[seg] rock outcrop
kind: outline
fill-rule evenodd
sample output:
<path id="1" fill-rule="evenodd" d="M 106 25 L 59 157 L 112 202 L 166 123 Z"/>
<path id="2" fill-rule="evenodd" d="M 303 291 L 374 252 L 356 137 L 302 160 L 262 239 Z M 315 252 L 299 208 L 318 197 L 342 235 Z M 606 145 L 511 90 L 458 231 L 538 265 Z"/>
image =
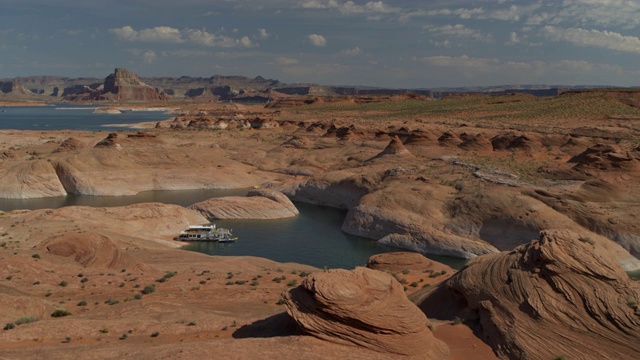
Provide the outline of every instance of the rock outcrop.
<path id="1" fill-rule="evenodd" d="M 94 267 L 112 269 L 118 269 L 135 267 L 139 269 L 142 265 L 132 257 L 126 253 L 109 238 L 106 236 L 91 232 L 85 232 L 81 233 L 64 233 L 60 235 L 56 235 L 44 241 L 41 247 L 51 254 L 70 258 L 85 267 Z"/>
<path id="2" fill-rule="evenodd" d="M 88 146 L 87 144 L 75 138 L 71 137 L 62 142 L 59 147 L 59 148 L 54 151 L 57 152 L 62 152 L 75 150 L 87 148 Z"/>
<path id="3" fill-rule="evenodd" d="M 588 238 L 567 230 L 549 230 L 541 233 L 540 239 L 518 247 L 513 251 L 483 256 L 471 261 L 467 267 L 437 287 L 414 295 L 413 299 L 428 316 L 433 318 L 453 320 L 456 316 L 478 325 L 481 335 L 500 357 L 512 359 L 552 359 L 562 355 L 571 359 L 640 358 L 640 285 L 631 279 L 599 245 Z"/>
<path id="4" fill-rule="evenodd" d="M 448 347 L 434 337 L 428 327 L 428 319 L 417 307 L 408 300 L 400 283 L 387 273 L 359 267 L 352 271 L 340 269 L 314 273 L 306 278 L 300 286 L 282 294 L 288 312 L 304 333 L 338 344 L 354 345 L 385 353 L 425 359 L 442 359 L 448 357 Z"/>
<path id="5" fill-rule="evenodd" d="M 429 259 L 419 253 L 411 252 L 390 252 L 373 255 L 369 258 L 365 267 L 376 270 L 396 272 L 406 270 L 411 270 L 422 271 L 431 270 L 439 272 L 443 270 L 450 273 L 455 272 L 452 268 L 448 266 Z"/>
<path id="6" fill-rule="evenodd" d="M 274 190 L 265 188 L 249 190 L 246 197 L 232 196 L 211 199 L 191 205 L 189 208 L 197 211 L 207 218 L 218 219 L 273 219 L 293 217 L 299 214 L 297 209 L 291 201 L 281 192 Z"/>
<path id="7" fill-rule="evenodd" d="M 138 75 L 123 68 L 116 68 L 114 72 L 105 78 L 103 86 L 95 88 L 84 86 L 80 86 L 74 91 L 65 92 L 64 99 L 70 101 L 87 101 L 100 100 L 123 101 L 163 101 L 171 99 L 165 92 L 159 92 L 154 88 L 141 81 Z"/>
<path id="8" fill-rule="evenodd" d="M 59 196 L 63 196 L 67 194 L 59 180 L 55 170 L 51 163 L 44 160 L 35 160 L 33 161 L 13 163 L 3 168 L 3 172 L 0 173 L 0 198 L 21 198 L 21 199 Z"/>
<path id="9" fill-rule="evenodd" d="M 393 136 L 386 148 L 381 152 L 371 159 L 369 160 L 380 159 L 378 158 L 400 157 L 413 158 L 414 156 L 403 144 L 401 140 L 400 140 L 398 136 Z"/>

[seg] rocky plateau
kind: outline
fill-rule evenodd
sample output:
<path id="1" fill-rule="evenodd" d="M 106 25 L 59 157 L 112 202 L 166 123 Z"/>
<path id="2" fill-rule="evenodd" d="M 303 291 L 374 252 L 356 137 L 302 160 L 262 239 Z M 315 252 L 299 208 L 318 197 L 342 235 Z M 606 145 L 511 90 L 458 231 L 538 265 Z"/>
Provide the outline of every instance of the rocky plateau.
<path id="1" fill-rule="evenodd" d="M 0 321 L 8 326 L 0 334 L 0 355 L 9 358 L 71 358 L 81 352 L 89 359 L 205 357 L 213 353 L 220 357 L 339 358 L 374 359 L 398 358 L 469 359 L 635 358 L 639 357 L 639 286 L 625 271 L 639 271 L 640 128 L 639 91 L 600 90 L 563 93 L 549 98 L 523 94 L 451 96 L 437 101 L 421 96 L 356 95 L 314 99 L 276 94 L 283 100 L 269 106 L 223 102 L 175 102 L 158 98 L 144 106 L 164 105 L 180 108 L 174 116 L 158 123 L 134 124 L 147 130 L 114 132 L 0 130 L 0 199 L 29 199 L 73 194 L 123 196 L 150 190 L 252 188 L 248 196 L 211 199 L 190 208 L 153 203 L 114 208 L 73 207 L 0 212 Z M 347 210 L 342 231 L 411 251 L 369 259 L 368 268 L 319 270 L 300 264 L 281 264 L 253 257 L 213 257 L 181 250 L 172 237 L 188 225 L 205 223 L 208 218 L 276 218 L 296 215 L 295 201 Z M 420 253 L 471 259 L 459 272 L 423 257 Z M 112 86 L 141 86 L 134 77 L 118 74 Z M 287 285 L 269 279 L 283 276 L 295 281 Z"/>

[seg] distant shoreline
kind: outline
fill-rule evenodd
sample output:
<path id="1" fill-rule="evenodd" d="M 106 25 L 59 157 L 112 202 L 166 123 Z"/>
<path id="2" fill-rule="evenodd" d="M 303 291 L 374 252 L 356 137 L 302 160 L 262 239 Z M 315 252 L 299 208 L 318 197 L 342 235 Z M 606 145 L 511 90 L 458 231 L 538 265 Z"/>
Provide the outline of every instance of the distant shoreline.
<path id="1" fill-rule="evenodd" d="M 20 101 L 0 101 L 0 107 L 35 107 L 48 106 L 48 104 L 44 102 L 21 101 Z"/>

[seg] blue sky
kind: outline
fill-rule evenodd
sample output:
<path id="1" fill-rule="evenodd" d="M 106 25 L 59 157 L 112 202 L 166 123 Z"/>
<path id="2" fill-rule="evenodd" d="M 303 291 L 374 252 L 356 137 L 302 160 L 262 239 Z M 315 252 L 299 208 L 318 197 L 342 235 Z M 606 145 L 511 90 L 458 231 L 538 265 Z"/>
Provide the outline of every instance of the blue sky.
<path id="1" fill-rule="evenodd" d="M 361 85 L 409 88 L 514 84 L 540 84 L 640 86 L 640 0 L 446 0 L 419 1 L 415 0 L 352 1 L 336 0 L 172 0 L 0 0 L 0 78 L 34 75 L 57 75 L 73 77 L 105 77 L 116 67 L 125 67 L 143 76 L 166 76 L 259 75 L 289 83 L 309 82 L 327 85 Z"/>

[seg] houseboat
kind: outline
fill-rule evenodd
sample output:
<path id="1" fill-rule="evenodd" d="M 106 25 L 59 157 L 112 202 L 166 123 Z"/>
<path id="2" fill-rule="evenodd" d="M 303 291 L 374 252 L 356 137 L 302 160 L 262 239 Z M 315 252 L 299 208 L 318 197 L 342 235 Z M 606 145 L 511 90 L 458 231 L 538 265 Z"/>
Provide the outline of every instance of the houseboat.
<path id="1" fill-rule="evenodd" d="M 178 236 L 174 237 L 174 240 L 181 241 L 202 241 L 225 242 L 233 242 L 237 240 L 237 237 L 233 237 L 230 229 L 219 228 L 214 224 L 210 225 L 206 225 L 190 226 L 185 230 L 181 232 Z"/>

